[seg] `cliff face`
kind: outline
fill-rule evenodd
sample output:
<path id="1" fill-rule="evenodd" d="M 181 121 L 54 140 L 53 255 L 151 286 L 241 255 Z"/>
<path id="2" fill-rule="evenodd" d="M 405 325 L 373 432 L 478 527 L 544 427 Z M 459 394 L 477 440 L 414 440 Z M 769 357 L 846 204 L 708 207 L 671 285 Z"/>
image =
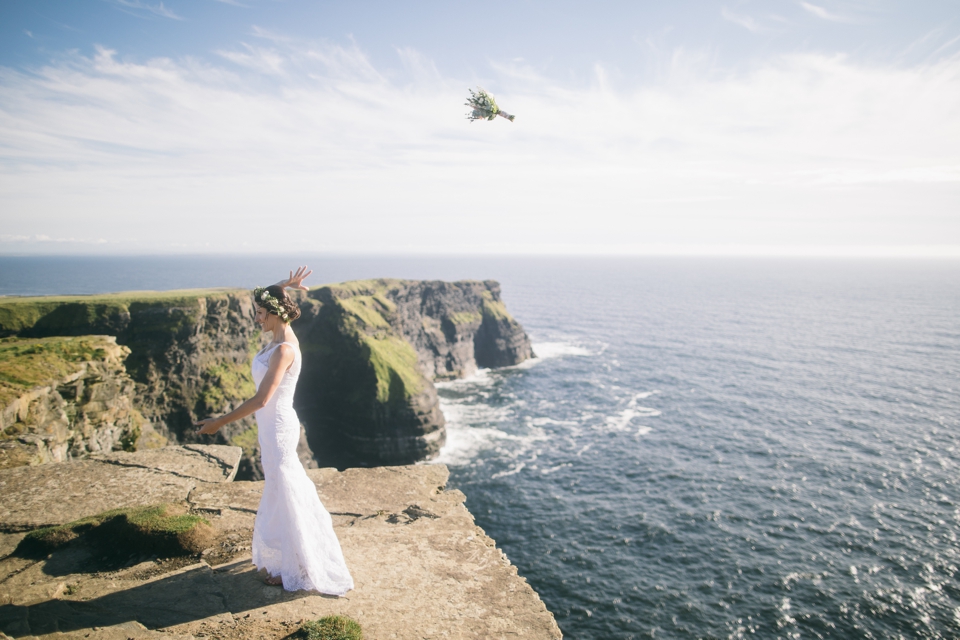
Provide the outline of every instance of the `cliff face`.
<path id="1" fill-rule="evenodd" d="M 8 338 L 0 340 L 0 468 L 58 462 L 116 450 L 130 450 L 163 446 L 165 439 L 155 433 L 133 404 L 134 383 L 123 366 L 130 350 L 117 344 L 115 338 L 106 336 L 88 336 L 79 338 L 20 339 Z"/>
<path id="2" fill-rule="evenodd" d="M 433 381 L 466 377 L 478 368 L 514 365 L 533 356 L 528 337 L 502 304 L 498 283 L 371 280 L 319 287 L 300 297 L 303 316 L 294 324 L 303 352 L 303 370 L 297 393 L 297 410 L 307 429 L 298 453 L 307 467 L 316 466 L 314 459 L 331 466 L 405 464 L 435 456 L 445 441 L 444 422 Z M 256 423 L 253 416 L 223 429 L 214 439 L 195 435 L 195 419 L 227 412 L 255 393 L 249 362 L 263 340 L 253 319 L 256 310 L 249 291 L 194 290 L 63 297 L 0 299 L 0 337 L 41 338 L 106 334 L 115 337 L 115 357 L 90 360 L 84 367 L 101 382 L 81 382 L 75 391 L 63 380 L 43 384 L 51 391 L 20 403 L 48 416 L 43 429 L 60 434 L 43 440 L 48 450 L 15 454 L 17 460 L 43 462 L 85 456 L 85 452 L 138 446 L 125 422 L 119 432 L 97 427 L 92 430 L 105 440 L 73 449 L 66 442 L 81 442 L 78 435 L 64 435 L 60 413 L 92 416 L 98 398 L 88 394 L 106 394 L 119 408 L 120 396 L 132 400 L 130 420 L 142 419 L 141 431 L 149 428 L 161 438 L 177 443 L 209 442 L 239 445 L 244 451 L 238 478 L 260 480 Z M 71 397 L 88 409 L 73 410 Z"/>
<path id="3" fill-rule="evenodd" d="M 105 333 L 112 335 L 129 353 L 125 364 L 132 386 L 128 394 L 143 417 L 159 435 L 171 441 L 183 443 L 209 441 L 209 437 L 197 436 L 193 424 L 196 419 L 229 411 L 256 391 L 249 369 L 250 357 L 260 346 L 259 329 L 253 321 L 254 305 L 249 291 L 193 290 L 164 292 L 136 292 L 98 296 L 81 296 L 8 299 L 0 302 L 0 335 L 28 337 L 71 336 Z M 245 454 L 240 473 L 249 478 L 263 477 L 256 462 L 257 435 L 255 420 L 251 417 L 224 428 L 214 441 L 242 446 Z"/>
<path id="4" fill-rule="evenodd" d="M 296 326 L 305 358 L 297 400 L 313 450 L 321 454 L 321 463 L 329 461 L 322 453 L 332 446 L 350 456 L 350 464 L 406 464 L 435 456 L 445 441 L 445 426 L 433 381 L 466 377 L 481 367 L 514 365 L 533 355 L 528 336 L 502 305 L 498 283 L 469 281 L 450 283 L 437 281 L 365 280 L 312 289 L 303 305 L 304 315 Z"/>

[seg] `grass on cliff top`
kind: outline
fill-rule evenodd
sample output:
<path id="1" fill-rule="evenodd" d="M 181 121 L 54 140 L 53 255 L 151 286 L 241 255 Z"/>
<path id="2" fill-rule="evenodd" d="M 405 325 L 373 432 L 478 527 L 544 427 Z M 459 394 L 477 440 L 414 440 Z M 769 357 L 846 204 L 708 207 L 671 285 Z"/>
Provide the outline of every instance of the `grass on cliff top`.
<path id="1" fill-rule="evenodd" d="M 298 631 L 288 637 L 300 640 L 363 640 L 362 628 L 357 621 L 345 616 L 334 615 L 321 618 L 317 620 L 304 623 Z"/>
<path id="2" fill-rule="evenodd" d="M 310 288 L 313 290 L 328 288 L 337 292 L 352 295 L 361 295 L 372 296 L 386 292 L 390 288 L 402 284 L 405 280 L 389 279 L 375 279 L 357 280 L 338 283 L 330 283 Z"/>
<path id="3" fill-rule="evenodd" d="M 35 326 L 42 318 L 67 305 L 76 308 L 74 313 L 84 317 L 69 318 L 72 323 L 94 322 L 99 318 L 127 312 L 132 304 L 180 303 L 197 300 L 198 298 L 242 292 L 240 289 L 186 289 L 165 291 L 132 291 L 104 294 L 65 296 L 38 296 L 30 297 L 0 296 L 0 330 L 8 334 L 21 332 Z"/>
<path id="4" fill-rule="evenodd" d="M 113 338 L 105 336 L 83 336 L 79 337 L 58 337 L 34 339 L 0 338 L 0 407 L 5 407 L 14 399 L 29 389 L 46 385 L 80 371 L 85 361 L 103 361 L 109 352 L 117 348 Z"/>
<path id="5" fill-rule="evenodd" d="M 13 554 L 22 557 L 39 559 L 75 541 L 91 545 L 107 558 L 106 563 L 125 561 L 130 554 L 143 554 L 161 557 L 175 557 L 198 553 L 210 545 L 214 537 L 214 531 L 206 519 L 188 514 L 182 505 L 161 504 L 155 505 L 111 510 L 63 525 L 38 529 L 30 532 L 22 539 Z"/>
<path id="6" fill-rule="evenodd" d="M 40 296 L 0 296 L 0 305 L 17 304 L 33 304 L 45 302 L 63 303 L 76 302 L 122 302 L 162 300 L 167 299 L 204 297 L 212 295 L 246 292 L 248 290 L 232 288 L 198 288 L 160 291 L 146 290 L 84 295 Z"/>

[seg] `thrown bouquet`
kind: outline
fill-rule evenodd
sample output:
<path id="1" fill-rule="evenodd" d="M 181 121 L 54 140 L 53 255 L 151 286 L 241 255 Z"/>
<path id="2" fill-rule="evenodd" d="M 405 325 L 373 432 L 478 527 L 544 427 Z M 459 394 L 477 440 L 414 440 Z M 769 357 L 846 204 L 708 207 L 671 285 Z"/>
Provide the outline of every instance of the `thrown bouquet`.
<path id="1" fill-rule="evenodd" d="M 482 88 L 478 86 L 476 92 L 469 88 L 470 95 L 467 99 L 466 106 L 472 107 L 472 111 L 466 116 L 471 121 L 484 119 L 492 121 L 498 115 L 507 119 L 512 122 L 516 116 L 507 113 L 499 108 L 494 97 Z"/>

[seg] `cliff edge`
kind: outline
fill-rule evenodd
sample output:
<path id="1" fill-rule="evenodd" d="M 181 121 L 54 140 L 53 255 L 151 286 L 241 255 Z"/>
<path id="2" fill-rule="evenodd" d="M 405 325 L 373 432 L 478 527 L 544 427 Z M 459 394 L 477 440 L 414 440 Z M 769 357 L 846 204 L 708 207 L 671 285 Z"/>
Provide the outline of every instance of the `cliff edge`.
<path id="1" fill-rule="evenodd" d="M 130 453 L 121 452 L 83 461 L 0 470 L 0 489 L 6 498 L 0 516 L 0 637 L 110 640 L 213 637 L 222 639 L 287 638 L 306 619 L 343 614 L 360 622 L 368 638 L 524 638 L 554 640 L 562 637 L 551 613 L 492 540 L 474 522 L 459 491 L 445 489 L 448 471 L 441 465 L 307 471 L 331 515 L 356 587 L 342 599 L 309 592 L 287 592 L 264 584 L 250 560 L 254 517 L 263 488 L 263 482 L 233 482 L 241 452 L 235 447 L 193 445 Z M 214 543 L 197 554 L 176 559 L 134 554 L 125 563 L 108 565 L 79 539 L 38 558 L 15 551 L 29 530 L 71 522 L 111 509 L 158 502 L 179 504 L 187 513 L 204 518 L 214 531 Z M 92 492 L 76 492 L 77 481 L 96 489 Z"/>

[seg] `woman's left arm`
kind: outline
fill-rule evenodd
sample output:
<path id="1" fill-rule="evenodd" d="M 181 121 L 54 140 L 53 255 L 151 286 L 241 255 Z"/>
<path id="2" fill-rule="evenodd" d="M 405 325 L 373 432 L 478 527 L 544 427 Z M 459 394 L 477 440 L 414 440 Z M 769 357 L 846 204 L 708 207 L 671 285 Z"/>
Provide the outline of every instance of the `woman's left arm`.
<path id="1" fill-rule="evenodd" d="M 282 380 L 283 375 L 295 359 L 294 349 L 288 345 L 281 344 L 270 357 L 268 369 L 255 395 L 227 414 L 216 418 L 208 418 L 195 422 L 200 427 L 199 434 L 214 434 L 223 426 L 251 415 L 260 409 L 266 406 Z"/>
<path id="2" fill-rule="evenodd" d="M 312 274 L 312 270 L 307 270 L 307 266 L 302 266 L 297 269 L 296 273 L 290 270 L 290 275 L 288 279 L 280 281 L 275 285 L 285 288 L 297 289 L 306 291 L 310 289 L 302 284 L 303 280 L 311 274 Z"/>

